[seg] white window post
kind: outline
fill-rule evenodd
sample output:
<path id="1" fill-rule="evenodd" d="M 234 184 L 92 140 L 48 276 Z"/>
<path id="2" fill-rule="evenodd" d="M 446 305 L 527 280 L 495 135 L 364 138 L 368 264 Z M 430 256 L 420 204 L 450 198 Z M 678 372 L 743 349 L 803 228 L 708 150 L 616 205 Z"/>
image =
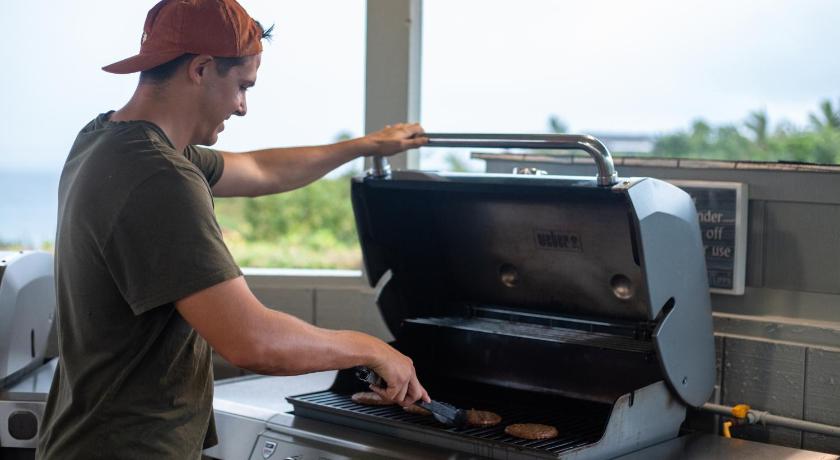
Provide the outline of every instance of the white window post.
<path id="1" fill-rule="evenodd" d="M 420 92 L 422 35 L 422 0 L 367 0 L 367 11 L 365 118 L 365 133 L 377 131 L 386 125 L 402 122 L 418 122 L 420 118 Z M 393 169 L 415 169 L 419 167 L 419 154 L 414 150 L 388 158 Z M 372 167 L 370 158 L 365 159 L 365 169 Z"/>

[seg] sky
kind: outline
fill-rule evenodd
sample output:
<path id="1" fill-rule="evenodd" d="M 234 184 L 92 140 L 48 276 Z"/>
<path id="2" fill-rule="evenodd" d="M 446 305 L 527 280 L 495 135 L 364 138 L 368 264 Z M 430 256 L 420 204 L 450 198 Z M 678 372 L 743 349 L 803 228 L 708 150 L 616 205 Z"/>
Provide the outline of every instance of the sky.
<path id="1" fill-rule="evenodd" d="M 424 0 L 421 122 L 428 131 L 467 132 L 546 132 L 548 116 L 557 115 L 567 123 L 571 132 L 597 132 L 657 134 L 685 128 L 698 116 L 712 123 L 741 123 L 751 110 L 766 109 L 772 124 L 784 119 L 802 126 L 823 98 L 840 105 L 840 61 L 835 52 L 840 39 L 840 2 L 832 0 L 653 1 L 564 1 Z M 73 0 L 8 1 L 0 20 L 1 99 L 6 107 L 0 127 L 0 171 L 30 170 L 58 172 L 78 130 L 100 112 L 122 107 L 136 85 L 137 75 L 110 75 L 99 67 L 137 53 L 145 13 L 155 1 Z M 254 18 L 276 26 L 274 41 L 266 45 L 256 87 L 249 92 L 249 114 L 228 123 L 216 147 L 236 151 L 275 146 L 328 143 L 343 131 L 357 136 L 363 132 L 365 2 L 360 0 L 240 0 Z"/>

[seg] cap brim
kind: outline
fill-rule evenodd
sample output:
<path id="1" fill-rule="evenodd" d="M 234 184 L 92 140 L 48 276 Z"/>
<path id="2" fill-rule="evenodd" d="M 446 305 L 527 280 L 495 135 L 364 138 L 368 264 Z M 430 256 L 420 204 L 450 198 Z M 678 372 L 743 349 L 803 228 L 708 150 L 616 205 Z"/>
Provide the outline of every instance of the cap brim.
<path id="1" fill-rule="evenodd" d="M 170 61 L 185 53 L 182 51 L 168 51 L 170 52 L 150 53 L 142 53 L 114 63 L 101 68 L 104 71 L 117 74 L 125 74 L 148 70 Z"/>

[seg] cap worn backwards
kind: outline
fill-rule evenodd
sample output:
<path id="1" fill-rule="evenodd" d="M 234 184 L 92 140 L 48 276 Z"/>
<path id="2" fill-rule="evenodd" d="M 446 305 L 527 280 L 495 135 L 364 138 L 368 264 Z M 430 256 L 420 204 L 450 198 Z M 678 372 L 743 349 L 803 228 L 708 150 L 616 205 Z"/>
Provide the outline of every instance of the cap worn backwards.
<path id="1" fill-rule="evenodd" d="M 239 57 L 259 54 L 262 50 L 262 29 L 235 0 L 162 0 L 148 12 L 142 34 L 140 52 L 136 55 L 103 67 L 106 72 L 124 74 L 147 70 L 170 61 L 186 53 L 199 54 L 206 54 L 219 57 Z"/>

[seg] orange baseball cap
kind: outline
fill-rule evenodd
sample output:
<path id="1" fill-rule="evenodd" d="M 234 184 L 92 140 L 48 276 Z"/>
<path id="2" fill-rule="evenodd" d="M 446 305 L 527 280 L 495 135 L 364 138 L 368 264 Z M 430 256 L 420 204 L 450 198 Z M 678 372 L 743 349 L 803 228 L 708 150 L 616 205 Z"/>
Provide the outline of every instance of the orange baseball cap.
<path id="1" fill-rule="evenodd" d="M 259 54 L 262 50 L 261 41 L 263 30 L 235 0 L 162 0 L 148 12 L 144 27 L 139 54 L 101 68 L 110 73 L 125 74 L 151 69 L 187 53 L 198 54 L 206 54 L 219 57 L 239 57 Z"/>

